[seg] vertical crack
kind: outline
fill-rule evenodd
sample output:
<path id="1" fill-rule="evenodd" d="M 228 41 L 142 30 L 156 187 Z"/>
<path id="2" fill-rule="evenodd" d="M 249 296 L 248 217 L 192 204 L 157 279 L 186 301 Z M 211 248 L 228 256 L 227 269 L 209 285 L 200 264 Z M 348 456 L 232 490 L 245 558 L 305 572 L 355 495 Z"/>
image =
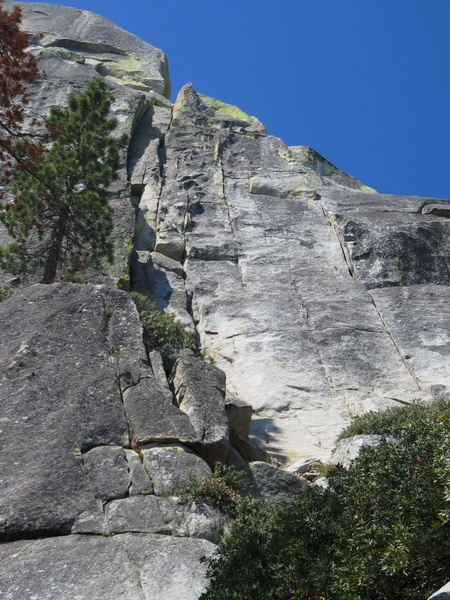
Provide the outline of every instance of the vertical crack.
<path id="1" fill-rule="evenodd" d="M 396 342 L 389 328 L 377 306 L 376 302 L 369 290 L 368 294 L 374 307 L 381 322 L 383 326 L 398 354 L 402 362 L 407 370 L 410 374 L 417 387 L 418 391 L 424 391 L 419 380 L 415 374 L 411 366 L 409 365 L 404 357 L 400 348 Z"/>
<path id="2" fill-rule="evenodd" d="M 223 165 L 223 143 L 219 140 L 217 140 L 214 149 L 214 162 L 219 171 L 221 184 L 221 193 L 227 212 L 228 221 L 233 240 L 236 256 L 236 264 L 242 285 L 245 286 L 244 277 L 240 260 L 240 245 L 237 236 L 231 212 L 231 207 L 227 196 L 225 184 L 226 177 Z"/>
<path id="3" fill-rule="evenodd" d="M 170 124 L 166 134 L 162 135 L 160 139 L 158 148 L 159 170 L 159 175 L 160 179 L 159 184 L 159 191 L 156 204 L 155 232 L 155 244 L 157 239 L 159 230 L 160 220 L 161 197 L 165 188 L 166 182 L 166 146 L 165 139 L 167 134 L 170 130 L 171 124 Z"/>
<path id="4" fill-rule="evenodd" d="M 344 240 L 340 234 L 337 230 L 335 221 L 330 219 L 325 210 L 325 209 L 322 203 L 322 211 L 326 219 L 333 231 L 339 243 L 344 260 L 347 267 L 348 272 L 351 277 L 355 277 L 355 271 L 349 254 Z"/>
<path id="5" fill-rule="evenodd" d="M 108 353 L 115 370 L 117 387 L 121 401 L 127 426 L 128 444 L 131 439 L 131 434 L 130 425 L 125 407 L 124 396 L 124 391 L 122 388 L 120 370 L 118 367 L 119 362 L 116 349 L 111 343 L 111 339 L 113 338 L 112 331 L 112 324 L 113 308 L 107 305 L 105 300 L 103 297 L 103 304 L 105 324 L 104 328 Z"/>

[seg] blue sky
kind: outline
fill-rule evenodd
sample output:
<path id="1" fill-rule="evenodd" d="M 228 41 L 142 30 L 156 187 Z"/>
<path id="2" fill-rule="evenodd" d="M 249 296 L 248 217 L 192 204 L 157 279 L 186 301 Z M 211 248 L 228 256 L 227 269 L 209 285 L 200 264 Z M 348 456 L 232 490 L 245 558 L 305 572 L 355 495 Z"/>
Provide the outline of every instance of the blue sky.
<path id="1" fill-rule="evenodd" d="M 267 127 L 269 133 L 280 137 L 289 145 L 311 146 L 340 168 L 383 193 L 415 195 L 450 199 L 450 0 L 444 0 L 159 0 L 72 0 L 61 3 L 99 13 L 162 50 L 168 55 L 173 95 L 190 80 L 198 91 L 236 105 L 259 118 Z"/>

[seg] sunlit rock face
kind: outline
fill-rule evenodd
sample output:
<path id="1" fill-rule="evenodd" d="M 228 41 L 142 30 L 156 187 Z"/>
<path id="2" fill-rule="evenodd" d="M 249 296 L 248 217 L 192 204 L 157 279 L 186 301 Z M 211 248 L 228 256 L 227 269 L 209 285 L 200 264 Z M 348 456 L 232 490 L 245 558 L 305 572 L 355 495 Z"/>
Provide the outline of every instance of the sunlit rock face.
<path id="1" fill-rule="evenodd" d="M 251 433 L 265 449 L 283 463 L 310 456 L 328 458 L 338 433 L 354 414 L 430 397 L 447 389 L 449 381 L 447 310 L 449 250 L 448 206 L 444 201 L 380 195 L 334 167 L 310 148 L 288 147 L 279 139 L 267 135 L 259 121 L 228 105 L 196 93 L 191 84 L 180 91 L 174 107 L 174 117 L 164 140 L 163 178 L 157 192 L 151 224 L 155 253 L 144 255 L 134 267 L 138 289 L 145 290 L 145 268 L 149 293 L 155 280 L 160 282 L 155 292 L 162 306 L 173 310 L 185 321 L 191 316 L 205 350 L 227 375 L 227 391 L 252 405 L 255 412 Z M 172 266 L 163 266 L 161 254 L 183 267 L 181 274 Z M 146 187 L 142 196 L 150 197 Z"/>
<path id="2" fill-rule="evenodd" d="M 29 2 L 22 4 L 24 29 L 30 34 L 31 50 L 41 56 L 39 80 L 31 91 L 28 118 L 46 114 L 52 104 L 65 105 L 70 94 L 81 91 L 92 78 L 103 76 L 115 97 L 112 113 L 131 141 L 123 153 L 121 175 L 109 192 L 114 212 L 115 265 L 83 274 L 86 285 L 63 282 L 50 286 L 37 285 L 38 271 L 22 283 L 0 272 L 0 286 L 10 285 L 14 295 L 0 304 L 3 340 L 0 349 L 0 588 L 8 599 L 34 594 L 57 600 L 76 597 L 196 600 L 205 587 L 204 568 L 198 558 L 211 552 L 227 525 L 222 514 L 198 505 L 182 505 L 176 493 L 191 472 L 199 480 L 210 477 L 215 461 L 252 462 L 246 468 L 257 495 L 285 500 L 303 492 L 305 484 L 293 485 L 270 461 L 286 464 L 329 459 L 337 435 L 355 414 L 421 399 L 429 400 L 450 393 L 449 203 L 436 199 L 381 195 L 338 169 L 309 147 L 290 147 L 267 133 L 262 123 L 237 108 L 198 93 L 190 83 L 183 88 L 172 106 L 165 54 L 101 17 L 82 10 Z M 158 352 L 147 353 L 142 340 L 142 329 L 128 290 L 140 291 L 196 333 L 209 364 L 185 352 L 163 363 Z M 0 227 L 0 245 L 9 242 L 5 231 Z"/>

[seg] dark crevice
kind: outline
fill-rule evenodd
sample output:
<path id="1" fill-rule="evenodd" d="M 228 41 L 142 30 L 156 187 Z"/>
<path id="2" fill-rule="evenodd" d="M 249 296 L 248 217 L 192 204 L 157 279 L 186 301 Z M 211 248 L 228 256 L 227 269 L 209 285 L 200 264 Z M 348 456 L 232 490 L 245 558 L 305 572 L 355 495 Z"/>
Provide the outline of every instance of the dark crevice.
<path id="1" fill-rule="evenodd" d="M 38 529 L 40 528 L 30 531 L 18 531 L 4 532 L 0 533 L 0 544 L 24 540 L 37 541 L 42 539 L 67 536 L 71 535 L 71 530 L 75 520 L 74 520 L 58 529 Z"/>
<path id="2" fill-rule="evenodd" d="M 46 45 L 47 48 L 54 47 L 64 48 L 69 50 L 85 52 L 91 54 L 107 53 L 112 54 L 116 54 L 122 56 L 128 56 L 125 51 L 109 44 L 102 42 L 83 42 L 78 40 L 68 39 L 58 39 Z"/>
<path id="3" fill-rule="evenodd" d="M 334 232 L 340 245 L 342 254 L 349 274 L 352 278 L 355 275 L 353 265 L 352 267 L 351 261 L 347 254 L 345 242 L 341 237 L 338 232 L 336 228 L 335 224 L 330 222 L 323 204 L 322 205 L 322 210 L 325 218 Z"/>
<path id="4" fill-rule="evenodd" d="M 111 347 L 112 330 L 111 316 L 108 312 L 104 301 L 104 309 L 105 329 L 106 341 L 108 350 L 108 354 L 115 368 L 117 388 L 120 396 L 125 418 L 127 425 L 128 440 L 131 440 L 131 436 L 130 425 L 127 414 L 125 409 L 124 396 L 124 391 L 122 388 L 121 375 L 117 366 L 117 356 L 114 355 L 113 347 Z"/>

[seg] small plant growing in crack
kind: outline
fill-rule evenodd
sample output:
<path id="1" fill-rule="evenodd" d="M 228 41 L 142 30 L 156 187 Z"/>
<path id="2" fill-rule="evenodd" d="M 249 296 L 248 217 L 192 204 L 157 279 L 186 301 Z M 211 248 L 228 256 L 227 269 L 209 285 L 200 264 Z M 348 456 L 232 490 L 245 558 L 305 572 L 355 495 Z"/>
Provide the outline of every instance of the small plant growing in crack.
<path id="1" fill-rule="evenodd" d="M 142 463 L 143 461 L 143 456 L 142 451 L 143 443 L 134 439 L 132 439 L 131 442 L 131 449 L 135 451 L 138 455 L 141 461 Z"/>
<path id="2" fill-rule="evenodd" d="M 202 358 L 201 353 L 196 344 L 196 337 L 195 332 L 185 330 L 182 324 L 176 321 L 174 316 L 158 309 L 156 303 L 152 302 L 145 296 L 132 291 L 131 295 L 139 314 L 144 330 L 144 342 L 148 351 L 155 350 L 165 354 L 173 350 L 185 348 L 192 350 L 197 357 Z"/>
<path id="3" fill-rule="evenodd" d="M 120 345 L 117 344 L 113 346 L 112 347 L 110 351 L 110 356 L 114 359 L 118 359 L 122 357 L 121 349 Z"/>
<path id="4" fill-rule="evenodd" d="M 180 486 L 177 492 L 182 501 L 187 503 L 194 502 L 200 502 L 219 509 L 221 511 L 231 516 L 235 516 L 239 501 L 241 500 L 240 492 L 243 486 L 243 481 L 246 475 L 243 471 L 233 466 L 227 466 L 220 463 L 216 463 L 215 470 L 211 478 L 199 481 L 194 474 L 190 473 L 185 481 Z"/>
<path id="5" fill-rule="evenodd" d="M 114 312 L 112 307 L 110 306 L 105 306 L 104 310 L 104 314 L 107 319 L 111 318 Z"/>

